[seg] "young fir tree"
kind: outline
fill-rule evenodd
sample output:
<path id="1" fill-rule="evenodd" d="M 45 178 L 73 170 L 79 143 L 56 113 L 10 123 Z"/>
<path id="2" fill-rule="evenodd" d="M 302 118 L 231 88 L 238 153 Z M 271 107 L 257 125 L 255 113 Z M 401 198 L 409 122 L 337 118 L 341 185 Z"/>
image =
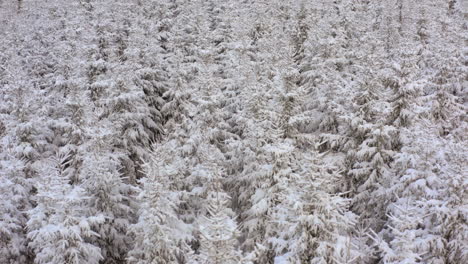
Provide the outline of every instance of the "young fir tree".
<path id="1" fill-rule="evenodd" d="M 207 215 L 202 215 L 199 221 L 200 243 L 199 253 L 196 257 L 198 263 L 241 263 L 242 255 L 238 248 L 238 238 L 239 232 L 235 218 L 234 213 L 230 208 L 230 197 L 222 190 L 221 175 L 214 175 L 209 183 L 211 186 L 206 200 L 207 204 Z M 216 170 L 214 173 L 217 174 Z"/>
<path id="2" fill-rule="evenodd" d="M 26 228 L 26 224 L 29 216 L 25 213 L 32 208 L 31 197 L 33 189 L 32 180 L 27 177 L 25 164 L 24 160 L 17 159 L 6 149 L 2 149 L 2 154 L 0 157 L 0 191 L 2 194 L 2 203 L 0 207 L 0 261 L 3 263 L 15 264 L 31 262 L 30 253 L 27 247 Z"/>
<path id="3" fill-rule="evenodd" d="M 135 238 L 133 247 L 128 254 L 128 259 L 129 263 L 178 263 L 187 261 L 187 256 L 191 251 L 187 243 L 192 239 L 191 232 L 191 226 L 183 222 L 180 218 L 177 212 L 180 205 L 180 198 L 177 190 L 172 189 L 171 182 L 173 175 L 174 169 L 169 166 L 165 166 L 164 162 L 153 156 L 151 160 L 144 165 L 146 177 L 139 181 L 142 183 L 143 189 L 139 196 L 141 204 L 138 222 L 130 227 L 129 233 Z"/>
<path id="4" fill-rule="evenodd" d="M 266 144 L 262 149 L 265 153 L 266 158 L 263 163 L 258 165 L 258 169 L 254 171 L 250 172 L 251 176 L 249 201 L 250 207 L 243 212 L 245 214 L 242 226 L 246 233 L 244 245 L 247 250 L 253 250 L 255 247 L 258 252 L 254 263 L 272 263 L 275 256 L 281 254 L 286 244 L 278 242 L 280 229 L 278 229 L 277 223 L 283 216 L 277 212 L 277 207 L 282 199 L 284 194 L 288 192 L 288 182 L 291 171 L 289 164 L 291 160 L 291 143 L 290 141 L 273 144 Z"/>
<path id="5" fill-rule="evenodd" d="M 132 30 L 135 36 L 129 40 L 128 52 L 131 56 L 130 58 L 134 60 L 138 63 L 138 70 L 133 78 L 134 83 L 143 91 L 144 95 L 143 99 L 147 102 L 151 119 L 157 124 L 163 125 L 168 117 L 169 113 L 164 113 L 162 109 L 168 98 L 163 95 L 173 87 L 173 76 L 178 59 L 176 55 L 173 27 L 177 24 L 175 17 L 178 12 L 178 8 L 176 2 L 168 3 L 159 3 L 152 1 L 148 1 L 147 5 L 137 15 L 138 28 L 133 27 Z M 164 133 L 161 127 L 152 140 L 159 140 Z M 151 37 L 151 44 L 147 41 Z"/>
<path id="6" fill-rule="evenodd" d="M 384 125 L 378 123 L 377 119 L 379 115 L 383 110 L 384 104 L 376 105 L 380 98 L 378 94 L 380 91 L 376 82 L 369 84 L 363 84 L 362 90 L 356 95 L 355 100 L 357 107 L 356 112 L 351 117 L 347 117 L 349 124 L 349 136 L 352 140 L 349 144 L 345 164 L 347 187 L 347 191 L 351 191 L 351 197 L 353 197 L 352 208 L 356 214 L 361 215 L 362 219 L 373 228 L 377 228 L 383 224 L 382 219 L 385 215 L 385 204 L 381 202 L 385 200 L 382 191 L 388 184 L 389 178 L 393 175 L 389 165 L 393 158 L 394 153 L 392 147 L 393 136 L 396 132 L 393 126 Z"/>
<path id="7" fill-rule="evenodd" d="M 117 157 L 109 155 L 109 151 L 104 148 L 104 151 L 92 151 L 84 158 L 80 174 L 80 180 L 88 198 L 86 206 L 87 210 L 87 215 L 100 220 L 91 224 L 91 229 L 99 235 L 88 239 L 88 241 L 101 249 L 101 255 L 104 257 L 102 263 L 123 263 L 132 241 L 127 234 L 128 228 L 134 219 L 136 206 L 133 197 L 137 189 L 129 185 L 119 172 L 119 162 Z"/>
<path id="8" fill-rule="evenodd" d="M 307 11 L 309 15 L 302 19 L 308 22 L 309 26 L 307 37 L 303 41 L 303 58 L 298 63 L 298 68 L 300 73 L 299 82 L 308 93 L 304 106 L 313 113 L 314 120 L 308 130 L 320 132 L 320 143 L 321 150 L 340 150 L 343 146 L 343 135 L 340 117 L 346 112 L 349 102 L 349 97 L 357 79 L 355 75 L 358 67 L 353 67 L 357 57 L 351 50 L 353 43 L 353 29 L 348 17 L 350 14 L 342 12 L 346 5 L 341 1 L 323 3 L 324 6 L 319 6 Z"/>
<path id="9" fill-rule="evenodd" d="M 464 187 L 461 176 L 462 172 L 460 165 L 461 146 L 455 146 L 453 142 L 437 139 L 437 133 L 418 127 L 418 132 L 411 136 L 412 141 L 403 148 L 404 154 L 398 159 L 396 164 L 401 171 L 402 176 L 393 183 L 391 191 L 397 194 L 398 199 L 389 206 L 389 220 L 386 228 L 380 238 L 376 238 L 376 243 L 379 247 L 383 259 L 389 263 L 397 263 L 413 261 L 418 261 L 426 263 L 462 263 L 467 259 L 466 248 L 462 242 L 466 237 L 465 227 L 461 224 L 464 217 L 462 201 L 466 195 L 461 191 Z M 445 153 L 426 147 L 429 143 L 443 149 Z"/>
<path id="10" fill-rule="evenodd" d="M 85 202 L 86 198 L 84 190 L 79 186 L 71 186 L 68 179 L 63 175 L 66 168 L 67 155 L 58 154 L 50 159 L 48 164 L 43 164 L 42 181 L 38 183 L 38 190 L 35 196 L 36 207 L 28 211 L 29 219 L 27 223 L 29 244 L 29 248 L 34 252 L 34 263 L 41 263 L 98 263 L 102 258 L 99 247 L 92 245 L 87 240 L 99 235 L 91 230 L 91 225 L 101 220 L 97 218 L 90 218 L 86 216 Z"/>
<path id="11" fill-rule="evenodd" d="M 351 233 L 355 219 L 355 215 L 348 211 L 349 199 L 343 198 L 338 194 L 334 194 L 331 182 L 336 182 L 340 175 L 320 162 L 318 153 L 314 151 L 313 156 L 302 157 L 297 154 L 292 162 L 288 192 L 283 197 L 278 213 L 287 217 L 277 217 L 284 220 L 279 222 L 279 230 L 284 230 L 279 236 L 288 243 L 283 257 L 287 259 L 292 263 L 352 263 L 360 256 L 351 239 Z"/>
<path id="12" fill-rule="evenodd" d="M 144 99 L 144 93 L 140 91 L 131 83 L 129 79 L 118 79 L 115 85 L 115 89 L 106 101 L 105 115 L 112 124 L 112 131 L 117 134 L 113 144 L 118 149 L 124 153 L 122 162 L 126 176 L 129 177 L 130 182 L 134 182 L 139 176 L 139 164 L 141 159 L 147 158 L 151 145 L 162 132 L 162 125 L 151 118 L 150 109 Z"/>

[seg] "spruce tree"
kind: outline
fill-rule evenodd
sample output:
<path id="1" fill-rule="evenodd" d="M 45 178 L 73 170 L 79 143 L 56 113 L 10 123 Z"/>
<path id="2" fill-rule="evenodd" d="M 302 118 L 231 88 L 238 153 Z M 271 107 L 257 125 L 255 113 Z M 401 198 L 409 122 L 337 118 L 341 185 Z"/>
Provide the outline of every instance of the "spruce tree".
<path id="1" fill-rule="evenodd" d="M 134 221 L 136 204 L 135 206 L 134 196 L 136 192 L 136 188 L 128 184 L 119 171 L 119 160 L 114 156 L 110 155 L 104 151 L 93 151 L 84 158 L 80 174 L 80 178 L 87 197 L 86 210 L 88 216 L 100 220 L 90 225 L 91 229 L 98 235 L 87 240 L 94 245 L 100 248 L 103 259 L 102 263 L 123 263 L 126 257 L 127 252 L 132 242 L 127 233 L 129 226 Z"/>
<path id="2" fill-rule="evenodd" d="M 103 258 L 98 247 L 86 241 L 99 235 L 90 228 L 92 224 L 100 221 L 100 219 L 87 217 L 85 213 L 86 210 L 84 202 L 86 198 L 84 190 L 79 186 L 71 186 L 68 179 L 63 175 L 66 168 L 66 154 L 57 154 L 56 156 L 48 160 L 48 164 L 43 164 L 43 181 L 38 183 L 38 189 L 35 199 L 37 206 L 28 211 L 29 219 L 27 223 L 29 244 L 29 248 L 35 253 L 34 262 L 37 263 L 98 263 Z"/>
<path id="3" fill-rule="evenodd" d="M 186 256 L 190 253 L 190 249 L 187 244 L 191 238 L 191 230 L 190 226 L 183 222 L 180 218 L 177 211 L 180 204 L 180 198 L 177 190 L 173 190 L 170 184 L 170 180 L 173 172 L 170 167 L 164 167 L 164 163 L 156 157 L 152 155 L 152 159 L 144 165 L 146 177 L 140 180 L 143 189 L 138 198 L 142 203 L 140 209 L 138 222 L 130 227 L 129 231 L 135 240 L 133 247 L 128 254 L 128 259 L 129 263 L 177 263 L 187 261 Z"/>
<path id="4" fill-rule="evenodd" d="M 202 215 L 199 221 L 200 242 L 199 255 L 196 257 L 199 263 L 241 263 L 242 255 L 238 248 L 238 242 L 237 238 L 239 234 L 238 228 L 233 211 L 230 208 L 230 197 L 222 190 L 221 179 L 220 175 L 213 175 L 210 184 L 210 190 L 206 199 L 207 204 L 207 215 Z M 214 171 L 215 174 L 219 172 Z"/>

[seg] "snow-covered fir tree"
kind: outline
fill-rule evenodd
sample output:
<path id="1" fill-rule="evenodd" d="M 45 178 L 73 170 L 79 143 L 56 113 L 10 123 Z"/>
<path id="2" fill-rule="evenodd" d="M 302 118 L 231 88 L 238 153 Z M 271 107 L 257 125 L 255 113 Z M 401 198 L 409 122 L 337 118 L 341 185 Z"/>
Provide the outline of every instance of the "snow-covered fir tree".
<path id="1" fill-rule="evenodd" d="M 85 201 L 87 198 L 83 189 L 81 186 L 72 186 L 64 173 L 66 169 L 66 154 L 59 153 L 51 158 L 43 165 L 44 173 L 44 178 L 38 185 L 38 190 L 35 196 L 36 207 L 28 211 L 29 219 L 27 223 L 29 246 L 34 253 L 34 263 L 98 263 L 103 258 L 100 251 L 100 248 L 88 242 L 88 240 L 100 235 L 91 229 L 91 225 L 102 220 L 95 217 L 87 217 L 85 213 L 86 209 Z"/>
<path id="2" fill-rule="evenodd" d="M 169 167 L 164 166 L 164 162 L 153 156 L 151 160 L 144 164 L 145 172 L 147 177 L 141 180 L 143 189 L 138 198 L 142 203 L 140 209 L 138 222 L 130 227 L 129 231 L 134 238 L 134 243 L 132 248 L 128 254 L 128 259 L 129 263 L 178 263 L 187 261 L 186 257 L 191 251 L 187 244 L 192 238 L 191 227 L 182 221 L 179 216 L 177 210 L 180 205 L 180 196 L 177 190 L 172 189 L 170 180 L 173 176 L 174 170 Z"/>
<path id="3" fill-rule="evenodd" d="M 31 199 L 33 188 L 31 179 L 27 177 L 26 170 L 25 161 L 14 157 L 8 150 L 5 150 L 0 164 L 2 173 L 0 179 L 1 183 L 0 188 L 3 200 L 1 208 L 2 221 L 0 223 L 1 244 L 0 259 L 3 263 L 28 263 L 30 262 L 26 236 L 26 224 L 29 216 L 25 213 L 33 206 Z"/>
<path id="4" fill-rule="evenodd" d="M 88 197 L 87 204 L 87 215 L 100 220 L 91 224 L 91 229 L 99 235 L 88 240 L 94 245 L 98 246 L 101 250 L 101 254 L 103 257 L 103 263 L 120 263 L 125 261 L 127 251 L 132 242 L 127 235 L 128 229 L 130 225 L 135 217 L 135 206 L 134 196 L 136 192 L 136 188 L 128 184 L 128 180 L 124 179 L 119 171 L 119 162 L 116 157 L 110 156 L 105 152 L 97 152 L 93 151 L 88 156 L 84 158 L 80 178 L 83 183 L 82 185 Z"/>
<path id="5" fill-rule="evenodd" d="M 200 243 L 199 254 L 195 257 L 199 263 L 242 263 L 243 258 L 242 253 L 239 249 L 238 241 L 239 231 L 233 211 L 229 208 L 231 203 L 230 198 L 223 190 L 221 183 L 221 175 L 215 175 L 220 173 L 215 170 L 211 180 L 207 199 L 207 215 L 202 215 L 199 221 Z"/>

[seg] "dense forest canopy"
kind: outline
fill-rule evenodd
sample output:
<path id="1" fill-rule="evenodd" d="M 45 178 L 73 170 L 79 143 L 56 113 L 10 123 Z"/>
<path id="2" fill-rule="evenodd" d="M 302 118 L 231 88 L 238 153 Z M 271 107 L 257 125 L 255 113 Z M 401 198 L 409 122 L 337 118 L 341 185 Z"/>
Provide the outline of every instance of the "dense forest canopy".
<path id="1" fill-rule="evenodd" d="M 0 0 L 0 264 L 159 264 L 178 263 L 201 264 L 285 264 L 398 264 L 468 264 L 468 90 L 467 5 L 460 0 L 108 0 Z"/>

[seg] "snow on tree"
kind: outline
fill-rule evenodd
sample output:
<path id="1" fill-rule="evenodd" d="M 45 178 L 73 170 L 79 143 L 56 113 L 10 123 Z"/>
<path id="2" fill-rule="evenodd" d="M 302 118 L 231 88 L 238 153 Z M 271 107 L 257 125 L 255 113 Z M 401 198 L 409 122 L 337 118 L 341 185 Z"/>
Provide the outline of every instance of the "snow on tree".
<path id="1" fill-rule="evenodd" d="M 14 157 L 6 148 L 2 153 L 0 163 L 0 192 L 2 195 L 2 203 L 0 207 L 0 262 L 5 263 L 30 263 L 30 255 L 27 247 L 26 230 L 26 225 L 28 218 L 26 211 L 31 209 L 32 205 L 31 200 L 32 191 L 33 191 L 32 179 L 27 177 L 26 170 L 25 161 Z"/>
<path id="2" fill-rule="evenodd" d="M 383 261 L 390 263 L 411 263 L 415 262 L 434 263 L 444 262 L 451 263 L 462 263 L 466 261 L 465 249 L 460 242 L 464 236 L 452 235 L 451 230 L 459 225 L 459 216 L 463 216 L 463 205 L 458 202 L 462 196 L 458 186 L 463 186 L 459 174 L 463 174 L 458 159 L 461 152 L 455 145 L 463 144 L 459 132 L 467 128 L 460 118 L 464 108 L 460 103 L 460 81 L 455 73 L 462 70 L 457 52 L 438 57 L 444 53 L 438 45 L 438 37 L 433 36 L 441 33 L 431 29 L 430 24 L 436 24 L 447 20 L 446 15 L 425 8 L 415 26 L 420 44 L 416 65 L 423 70 L 419 76 L 408 66 L 408 57 L 403 58 L 404 65 L 396 70 L 405 75 L 395 83 L 399 99 L 393 103 L 393 110 L 390 116 L 395 125 L 399 126 L 400 148 L 392 165 L 400 177 L 394 178 L 387 192 L 396 195 L 387 210 L 389 219 L 384 230 L 375 236 L 375 245 L 378 245 Z M 456 34 L 445 34 L 451 41 L 442 49 L 451 50 L 458 37 Z M 458 26 L 454 23 L 450 28 L 445 25 L 446 33 Z M 439 17 L 435 21 L 423 12 L 431 12 L 433 17 Z M 450 71 L 445 65 L 452 65 Z M 405 104 L 403 112 L 399 110 Z M 400 114 L 395 121 L 395 114 Z M 403 103 L 408 100 L 412 104 Z M 451 190 L 449 196 L 446 190 Z M 451 161 L 446 160 L 449 155 Z M 449 228 L 446 221 L 450 221 Z M 467 233 L 463 231 L 456 234 Z M 463 226 L 457 229 L 463 230 Z"/>
<path id="3" fill-rule="evenodd" d="M 105 146 L 100 146 L 101 150 L 99 152 L 99 143 L 96 142 L 98 150 L 91 151 L 84 159 L 80 174 L 80 180 L 88 198 L 86 206 L 87 210 L 86 214 L 91 217 L 101 220 L 90 225 L 91 229 L 99 235 L 86 240 L 100 248 L 103 259 L 102 263 L 119 263 L 125 260 L 127 252 L 131 244 L 131 240 L 127 235 L 128 228 L 135 217 L 135 211 L 136 205 L 133 197 L 136 192 L 136 188 L 128 184 L 119 171 L 119 161 L 117 157 L 110 155 Z"/>
<path id="4" fill-rule="evenodd" d="M 110 133 L 114 135 L 112 144 L 115 149 L 121 153 L 120 157 L 123 170 L 130 181 L 135 183 L 136 179 L 141 176 L 139 172 L 139 165 L 142 159 L 147 157 L 152 143 L 157 139 L 157 135 L 162 132 L 162 127 L 160 123 L 156 123 L 151 116 L 151 110 L 144 99 L 145 97 L 144 92 L 140 90 L 133 83 L 131 79 L 124 77 L 122 78 L 118 77 L 116 82 L 111 84 L 111 88 L 107 98 L 102 100 L 103 107 L 99 117 L 103 125 Z"/>
<path id="5" fill-rule="evenodd" d="M 340 177 L 336 172 L 320 163 L 318 153 L 314 152 L 310 156 L 302 157 L 296 154 L 290 162 L 290 171 L 288 176 L 289 188 L 282 194 L 276 214 L 279 235 L 279 239 L 271 239 L 276 243 L 280 244 L 284 243 L 283 248 L 277 246 L 277 249 L 282 249 L 282 255 L 292 263 L 351 263 L 357 259 L 358 251 L 352 243 L 351 236 L 356 215 L 348 211 L 349 200 L 333 193 L 332 185 L 326 182 L 335 182 Z"/>
<path id="6" fill-rule="evenodd" d="M 356 189 L 353 191 L 356 193 L 353 199 L 353 209 L 366 219 L 370 220 L 369 224 L 375 228 L 377 228 L 382 225 L 381 220 L 385 211 L 385 194 L 381 191 L 389 187 L 389 182 L 392 177 L 392 172 L 388 164 L 392 161 L 394 152 L 391 149 L 391 141 L 392 133 L 395 133 L 394 128 L 387 126 L 377 126 L 371 133 L 361 144 L 356 152 L 357 161 L 349 172 L 353 179 Z"/>
<path id="7" fill-rule="evenodd" d="M 206 199 L 207 205 L 207 215 L 202 215 L 198 223 L 200 235 L 200 242 L 199 255 L 195 256 L 199 263 L 241 263 L 242 258 L 242 254 L 238 247 L 238 238 L 239 232 L 234 213 L 230 208 L 230 197 L 222 190 L 221 179 L 221 175 L 213 175 L 210 183 L 210 190 Z M 216 174 L 220 172 L 215 171 L 212 173 Z"/>
<path id="8" fill-rule="evenodd" d="M 243 216 L 242 228 L 246 234 L 244 245 L 247 250 L 252 250 L 256 247 L 263 248 L 255 261 L 259 263 L 268 263 L 273 261 L 274 256 L 282 252 L 286 245 L 283 243 L 278 242 L 280 230 L 277 223 L 287 216 L 278 213 L 279 208 L 277 207 L 285 194 L 289 191 L 288 186 L 291 169 L 288 164 L 292 159 L 291 149 L 294 149 L 289 140 L 280 144 L 266 144 L 262 149 L 266 158 L 260 163 L 256 169 L 250 171 L 253 167 L 246 167 L 249 169 L 242 173 L 249 173 L 249 185 L 243 193 L 249 200 Z"/>
<path id="9" fill-rule="evenodd" d="M 102 258 L 99 247 L 90 244 L 87 240 L 99 235 L 91 230 L 91 225 L 101 220 L 100 218 L 86 217 L 86 208 L 84 203 L 86 199 L 85 192 L 81 186 L 71 186 L 68 179 L 63 175 L 66 168 L 66 154 L 57 154 L 56 156 L 49 159 L 48 164 L 43 164 L 42 180 L 37 183 L 37 193 L 35 196 L 36 207 L 28 211 L 29 219 L 27 223 L 29 247 L 35 254 L 34 261 L 36 263 L 98 263 Z"/>
<path id="10" fill-rule="evenodd" d="M 175 170 L 169 166 L 164 166 L 163 162 L 153 155 L 150 161 L 144 164 L 146 178 L 140 179 L 143 189 L 138 198 L 141 202 L 141 204 L 138 222 L 130 227 L 129 232 L 135 238 L 133 247 L 128 254 L 128 259 L 129 263 L 177 263 L 186 261 L 186 256 L 190 253 L 190 249 L 187 243 L 192 239 L 191 230 L 191 226 L 183 222 L 180 218 L 177 212 L 180 202 L 180 198 L 178 192 L 171 187 L 170 179 Z"/>
<path id="11" fill-rule="evenodd" d="M 396 193 L 398 198 L 395 202 L 389 205 L 389 222 L 386 228 L 382 233 L 382 238 L 376 238 L 376 244 L 380 248 L 382 256 L 390 263 L 397 263 L 404 261 L 411 261 L 415 259 L 427 263 L 438 263 L 442 262 L 455 263 L 462 263 L 467 259 L 466 248 L 462 241 L 466 239 L 466 229 L 461 223 L 466 216 L 465 207 L 461 202 L 464 198 L 463 190 L 463 172 L 460 161 L 461 146 L 454 146 L 454 142 L 438 140 L 435 133 L 431 135 L 431 139 L 422 137 L 423 130 L 420 128 L 419 136 L 413 135 L 412 142 L 404 150 L 405 156 L 399 158 L 397 165 L 402 171 L 402 177 L 395 180 L 390 191 Z M 446 151 L 441 152 L 424 148 L 426 144 L 435 144 Z M 453 163 L 445 162 L 448 157 Z"/>
<path id="12" fill-rule="evenodd" d="M 0 263 L 145 263 L 154 262 L 198 263 L 225 251 L 235 256 L 237 262 L 266 263 L 322 262 L 333 263 L 468 263 L 466 244 L 466 134 L 466 24 L 462 1 L 451 0 L 333 1 L 219 1 L 158 0 L 0 1 L 0 191 Z M 212 235 L 221 229 L 229 237 L 220 252 L 213 251 L 221 242 Z M 141 209 L 134 200 L 140 191 Z M 213 172 L 215 167 L 223 172 L 222 177 Z"/>

